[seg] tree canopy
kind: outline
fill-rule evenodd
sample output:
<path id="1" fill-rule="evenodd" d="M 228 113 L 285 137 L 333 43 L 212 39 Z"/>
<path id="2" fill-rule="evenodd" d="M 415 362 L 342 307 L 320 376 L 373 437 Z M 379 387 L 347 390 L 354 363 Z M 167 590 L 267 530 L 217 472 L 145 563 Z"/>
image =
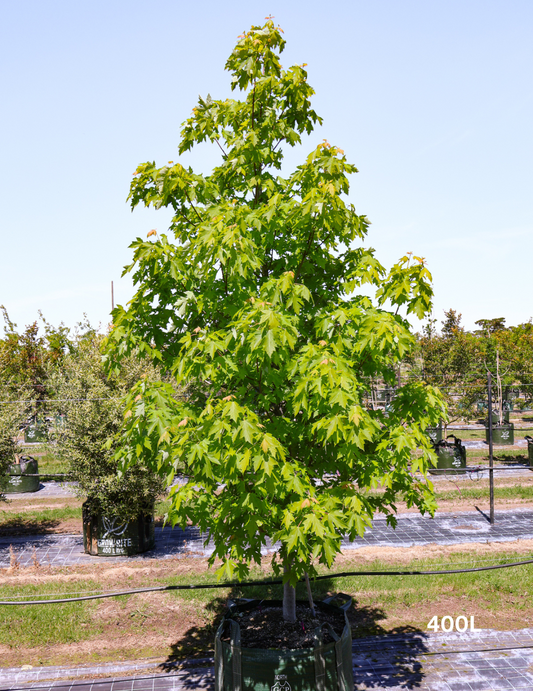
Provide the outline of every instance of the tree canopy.
<path id="1" fill-rule="evenodd" d="M 185 462 L 188 482 L 172 489 L 169 521 L 183 526 L 190 520 L 212 536 L 215 557 L 223 561 L 219 574 L 244 576 L 269 543 L 280 544 L 272 562 L 292 585 L 307 572 L 313 575 L 316 562 L 331 565 L 344 537 L 362 535 L 378 510 L 395 523 L 395 503 L 400 497 L 423 512 L 435 510 L 431 482 L 415 480 L 410 471 L 426 471 L 433 457 L 425 426 L 436 424 L 444 412 L 437 390 L 418 381 L 400 388 L 387 416 L 367 405 L 370 379 L 378 376 L 392 385 L 397 364 L 413 346 L 414 338 L 403 314 L 427 315 L 431 306 L 431 278 L 423 260 L 408 254 L 387 272 L 365 241 L 370 223 L 348 200 L 349 176 L 357 171 L 340 148 L 323 140 L 290 175 L 282 174 L 284 149 L 295 146 L 322 121 L 313 109 L 305 65 L 282 69 L 279 56 L 285 45 L 281 30 L 270 20 L 241 35 L 226 64 L 232 89 L 242 93 L 241 100 L 201 98 L 181 131 L 180 155 L 207 141 L 220 150 L 220 163 L 206 176 L 174 162 L 159 168 L 153 161 L 137 167 L 129 195 L 131 206 L 170 207 L 174 212 L 169 235 L 152 232 L 132 243 L 133 261 L 124 272 L 132 272 L 137 291 L 128 306 L 114 309 L 114 328 L 107 342 L 107 365 L 112 368 L 135 349 L 160 364 L 188 391 L 187 400 L 179 400 L 169 384 L 141 381 L 128 395 L 120 454 L 124 469 L 140 461 L 155 468 L 171 482 L 180 463 Z M 375 300 L 359 294 L 365 283 L 375 288 Z"/>

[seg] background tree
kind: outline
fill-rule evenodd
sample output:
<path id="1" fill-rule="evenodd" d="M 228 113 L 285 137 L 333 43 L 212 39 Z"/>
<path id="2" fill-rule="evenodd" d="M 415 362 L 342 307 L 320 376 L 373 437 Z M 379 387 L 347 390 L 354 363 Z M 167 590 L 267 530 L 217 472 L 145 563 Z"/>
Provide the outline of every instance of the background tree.
<path id="1" fill-rule="evenodd" d="M 511 327 L 498 333 L 497 338 L 504 357 L 511 366 L 513 382 L 505 392 L 505 396 L 516 395 L 519 391 L 523 397 L 521 405 L 525 407 L 531 407 L 533 400 L 533 325 L 531 321 Z"/>
<path id="2" fill-rule="evenodd" d="M 12 322 L 5 307 L 0 304 L 0 309 L 4 318 L 4 338 L 0 339 L 0 379 L 6 389 L 19 396 L 21 386 L 26 392 L 27 398 L 35 402 L 36 407 L 33 412 L 35 416 L 48 395 L 47 380 L 51 365 L 59 365 L 65 353 L 71 351 L 73 347 L 69 328 L 61 324 L 57 327 L 51 326 L 39 311 L 41 326 L 44 331 L 44 335 L 40 333 L 40 328 L 38 320 L 27 326 L 25 330 L 19 333 L 16 324 Z"/>
<path id="3" fill-rule="evenodd" d="M 461 419 L 466 420 L 472 419 L 476 413 L 476 404 L 480 397 L 484 381 L 485 374 L 482 364 L 478 339 L 466 331 L 461 324 L 461 314 L 452 309 L 445 311 L 440 335 L 435 328 L 436 320 L 429 320 L 418 340 L 416 351 L 421 360 L 421 374 L 425 381 L 439 387 L 446 403 L 445 434 L 447 425 Z"/>
<path id="4" fill-rule="evenodd" d="M 244 92 L 243 100 L 201 98 L 183 127 L 179 154 L 207 140 L 221 150 L 220 164 L 205 176 L 175 162 L 158 169 L 154 162 L 140 165 L 131 186 L 130 204 L 173 208 L 172 238 L 152 232 L 133 243 L 134 261 L 125 271 L 133 271 L 137 290 L 127 310 L 119 306 L 113 313 L 115 327 L 108 341 L 108 366 L 116 368 L 127 354 L 138 350 L 173 373 L 177 383 L 190 385 L 188 402 L 177 401 L 169 384 L 141 381 L 129 394 L 120 453 L 124 471 L 139 463 L 155 468 L 170 482 L 179 463 L 186 463 L 189 483 L 173 490 L 169 521 L 185 526 L 189 519 L 212 536 L 215 557 L 223 560 L 219 574 L 246 576 L 251 561 L 259 562 L 268 539 L 281 545 L 273 560 L 274 569 L 284 571 L 284 617 L 294 622 L 294 585 L 319 562 L 331 566 L 344 536 L 361 535 L 379 510 L 395 525 L 395 502 L 400 498 L 424 512 L 436 509 L 430 482 L 415 480 L 410 471 L 426 471 L 434 456 L 423 430 L 443 415 L 441 399 L 432 387 L 409 382 L 399 390 L 387 417 L 363 405 L 369 380 L 374 377 L 394 385 L 396 367 L 414 343 L 408 322 L 397 313 L 401 308 L 422 318 L 431 307 L 430 276 L 421 259 L 404 256 L 388 273 L 364 244 L 369 222 L 347 202 L 348 176 L 357 171 L 340 149 L 323 141 L 290 176 L 281 176 L 284 146 L 294 146 L 321 121 L 311 105 L 305 65 L 283 70 L 278 57 L 286 42 L 271 20 L 242 35 L 227 62 L 233 88 Z M 364 283 L 376 287 L 376 302 L 356 293 Z"/>
<path id="5" fill-rule="evenodd" d="M 30 417 L 36 413 L 36 402 L 45 395 L 44 374 L 45 349 L 43 339 L 39 337 L 37 322 L 27 326 L 23 333 L 18 333 L 16 324 L 11 321 L 5 307 L 0 305 L 0 309 L 4 319 L 4 337 L 0 339 L 0 498 L 5 499 L 2 493 L 5 489 L 9 480 L 7 474 L 9 464 L 16 463 L 16 456 L 23 451 L 18 440 L 24 426 Z"/>
<path id="6" fill-rule="evenodd" d="M 512 327 L 506 327 L 504 318 L 477 320 L 476 324 L 482 327 L 472 332 L 466 331 L 461 324 L 461 315 L 451 309 L 446 311 L 440 335 L 436 328 L 436 320 L 430 319 L 418 337 L 417 348 L 409 362 L 412 371 L 434 385 L 440 385 L 446 399 L 449 421 L 475 419 L 476 415 L 476 403 L 487 401 L 487 370 L 491 371 L 493 378 L 493 398 L 501 420 L 506 407 L 512 397 L 523 396 L 521 405 L 528 407 L 533 399 L 533 326 L 531 322 Z"/>
<path id="7" fill-rule="evenodd" d="M 15 386 L 27 384 L 31 385 L 35 398 L 43 397 L 45 390 L 44 382 L 45 378 L 45 341 L 39 334 L 39 327 L 37 321 L 27 326 L 21 334 L 17 330 L 17 325 L 11 321 L 5 307 L 0 306 L 4 319 L 4 338 L 0 340 L 0 360 L 2 367 L 2 378 Z"/>
<path id="8" fill-rule="evenodd" d="M 7 474 L 9 465 L 16 462 L 16 455 L 23 451 L 18 441 L 21 431 L 21 425 L 26 418 L 29 405 L 28 401 L 31 397 L 32 393 L 30 386 L 8 380 L 5 371 L 0 380 L 0 501 L 5 500 L 4 492 L 10 479 Z"/>
<path id="9" fill-rule="evenodd" d="M 488 319 L 481 319 L 476 321 L 475 324 L 479 326 L 480 328 L 476 333 L 482 334 L 484 336 L 489 337 L 493 334 L 497 333 L 501 331 L 506 330 L 505 321 L 506 321 L 504 317 Z"/>
<path id="10" fill-rule="evenodd" d="M 519 391 L 524 396 L 522 405 L 530 405 L 533 395 L 533 389 L 531 385 L 533 381 L 533 327 L 530 323 L 511 327 L 504 327 L 504 319 L 496 320 L 481 320 L 475 323 L 486 322 L 499 322 L 496 328 L 485 328 L 478 338 L 485 368 L 491 371 L 493 379 L 493 393 L 499 415 L 499 423 L 502 424 L 504 410 L 508 408 L 512 396 L 517 395 Z"/>

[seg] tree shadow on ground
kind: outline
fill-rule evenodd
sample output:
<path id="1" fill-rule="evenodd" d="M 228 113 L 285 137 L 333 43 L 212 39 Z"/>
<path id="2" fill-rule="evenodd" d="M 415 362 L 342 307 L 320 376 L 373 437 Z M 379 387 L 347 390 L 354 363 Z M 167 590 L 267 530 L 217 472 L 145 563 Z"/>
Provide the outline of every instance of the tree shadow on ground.
<path id="1" fill-rule="evenodd" d="M 424 675 L 419 656 L 428 651 L 426 643 L 428 635 L 420 629 L 410 626 L 387 628 L 380 623 L 387 618 L 383 608 L 364 605 L 353 598 L 351 607 L 347 614 L 352 633 L 355 685 L 366 684 L 365 688 L 416 688 L 421 685 Z M 282 588 L 278 585 L 233 588 L 222 595 L 215 595 L 204 610 L 209 620 L 206 624 L 191 627 L 171 645 L 171 653 L 161 667 L 164 671 L 171 672 L 179 661 L 196 659 L 199 665 L 212 662 L 215 635 L 229 601 L 241 598 L 266 599 L 282 599 Z M 333 580 L 327 579 L 313 583 L 313 598 L 318 601 L 338 592 Z M 304 584 L 297 587 L 297 599 L 306 600 L 307 595 Z M 182 672 L 187 676 L 186 667 Z"/>
<path id="2" fill-rule="evenodd" d="M 527 455 L 523 454 L 512 455 L 504 452 L 500 452 L 493 455 L 494 460 L 501 463 L 505 465 L 512 466 L 517 464 L 521 464 L 525 467 L 529 467 L 529 459 Z"/>
<path id="3" fill-rule="evenodd" d="M 0 537 L 13 537 L 35 535 L 53 534 L 57 532 L 57 527 L 65 521 L 57 519 L 26 519 L 17 517 L 5 519 L 0 523 Z"/>

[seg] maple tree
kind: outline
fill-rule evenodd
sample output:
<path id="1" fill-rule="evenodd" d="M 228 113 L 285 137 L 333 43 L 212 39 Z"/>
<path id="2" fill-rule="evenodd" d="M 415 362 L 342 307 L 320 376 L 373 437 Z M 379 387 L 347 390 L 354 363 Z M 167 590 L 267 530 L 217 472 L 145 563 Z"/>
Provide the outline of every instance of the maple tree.
<path id="1" fill-rule="evenodd" d="M 313 109 L 305 65 L 283 69 L 278 58 L 286 43 L 271 19 L 242 35 L 226 64 L 233 90 L 242 92 L 242 100 L 201 98 L 182 128 L 179 154 L 208 141 L 220 150 L 220 163 L 206 176 L 175 162 L 158 168 L 153 161 L 137 166 L 129 197 L 131 204 L 173 208 L 170 235 L 152 232 L 132 244 L 134 259 L 124 271 L 133 273 L 136 292 L 126 308 L 116 307 L 106 355 L 108 368 L 120 367 L 121 359 L 136 350 L 173 374 L 178 386 L 187 386 L 187 399 L 181 400 L 169 383 L 141 381 L 129 392 L 119 454 L 124 470 L 139 462 L 155 469 L 171 483 L 178 468 L 185 464 L 187 483 L 171 488 L 169 522 L 185 526 L 190 520 L 212 538 L 214 550 L 211 560 L 222 559 L 219 575 L 244 577 L 269 545 L 278 545 L 273 557 L 274 570 L 284 573 L 284 617 L 294 621 L 294 585 L 320 563 L 331 566 L 345 536 L 362 535 L 378 510 L 394 525 L 397 499 L 430 513 L 436 509 L 430 481 L 413 478 L 413 471 L 426 472 L 434 456 L 424 430 L 444 415 L 439 391 L 418 381 L 400 387 L 387 415 L 364 405 L 370 379 L 375 376 L 393 385 L 396 366 L 415 343 L 409 325 L 399 310 L 422 317 L 431 310 L 431 277 L 422 260 L 405 255 L 388 273 L 364 243 L 370 222 L 348 202 L 349 176 L 357 171 L 341 149 L 324 141 L 290 175 L 282 175 L 284 146 L 294 147 L 322 121 Z M 375 301 L 357 292 L 366 283 L 376 287 Z"/>

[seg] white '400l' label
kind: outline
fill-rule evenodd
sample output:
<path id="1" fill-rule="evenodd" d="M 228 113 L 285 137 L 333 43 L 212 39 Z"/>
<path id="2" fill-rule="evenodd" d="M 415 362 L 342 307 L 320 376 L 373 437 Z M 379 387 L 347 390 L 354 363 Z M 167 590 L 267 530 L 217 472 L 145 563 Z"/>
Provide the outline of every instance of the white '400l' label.
<path id="1" fill-rule="evenodd" d="M 428 629 L 432 629 L 437 633 L 440 629 L 444 632 L 451 632 L 455 630 L 462 633 L 468 630 L 473 631 L 478 631 L 481 629 L 476 629 L 474 621 L 474 616 L 470 616 L 470 623 L 466 616 L 460 615 L 455 620 L 450 616 L 445 616 L 441 618 L 440 627 L 439 624 L 439 619 L 436 615 L 431 619 L 427 626 Z"/>

